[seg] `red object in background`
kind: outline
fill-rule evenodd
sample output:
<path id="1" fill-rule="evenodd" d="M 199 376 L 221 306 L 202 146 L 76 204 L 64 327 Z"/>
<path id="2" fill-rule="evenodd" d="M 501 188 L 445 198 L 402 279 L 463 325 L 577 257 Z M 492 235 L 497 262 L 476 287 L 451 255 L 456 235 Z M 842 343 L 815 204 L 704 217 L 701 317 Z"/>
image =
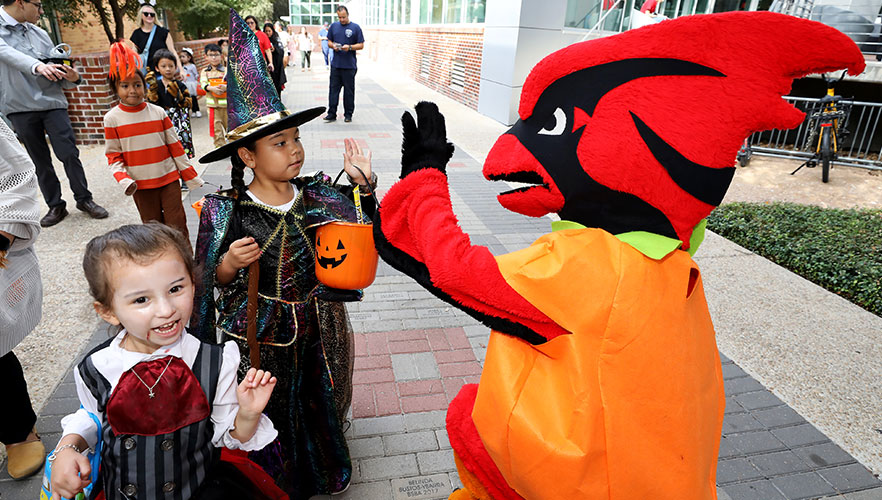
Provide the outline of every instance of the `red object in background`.
<path id="1" fill-rule="evenodd" d="M 215 108 L 209 107 L 209 117 L 208 115 L 209 121 L 209 131 L 210 137 L 214 137 L 215 135 L 214 124 L 214 118 Z"/>
<path id="2" fill-rule="evenodd" d="M 658 4 L 657 0 L 646 0 L 641 7 L 640 12 L 645 13 L 656 13 L 656 11 Z"/>

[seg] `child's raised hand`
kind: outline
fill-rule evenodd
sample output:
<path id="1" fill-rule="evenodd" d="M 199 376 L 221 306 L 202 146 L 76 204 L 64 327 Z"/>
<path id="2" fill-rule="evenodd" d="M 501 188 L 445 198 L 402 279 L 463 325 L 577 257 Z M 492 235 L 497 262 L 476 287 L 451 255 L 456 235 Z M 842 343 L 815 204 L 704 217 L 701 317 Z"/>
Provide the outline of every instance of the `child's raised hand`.
<path id="1" fill-rule="evenodd" d="M 260 257 L 261 250 L 258 244 L 253 237 L 245 237 L 234 241 L 231 244 L 223 262 L 227 263 L 236 270 L 245 268 Z"/>
<path id="2" fill-rule="evenodd" d="M 351 180 L 365 187 L 371 177 L 371 151 L 367 149 L 363 150 L 355 139 L 351 138 L 344 139 L 345 150 L 343 154 L 344 158 L 344 169 Z M 355 167 L 359 167 L 364 173 L 364 177 Z"/>
<path id="3" fill-rule="evenodd" d="M 237 397 L 239 405 L 239 414 L 246 417 L 253 417 L 261 414 L 265 407 L 275 386 L 277 379 L 271 375 L 270 371 L 259 370 L 251 368 L 237 388 Z"/>
<path id="4" fill-rule="evenodd" d="M 91 466 L 87 457 L 69 448 L 65 448 L 57 453 L 52 467 L 51 482 L 52 500 L 60 500 L 64 498 L 73 498 L 90 483 Z"/>

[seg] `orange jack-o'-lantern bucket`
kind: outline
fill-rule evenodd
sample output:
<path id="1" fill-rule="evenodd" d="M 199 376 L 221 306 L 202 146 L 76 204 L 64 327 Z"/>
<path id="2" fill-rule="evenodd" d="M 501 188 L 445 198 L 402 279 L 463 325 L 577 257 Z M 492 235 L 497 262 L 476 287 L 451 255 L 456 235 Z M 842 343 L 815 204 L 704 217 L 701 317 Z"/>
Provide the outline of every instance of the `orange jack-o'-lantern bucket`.
<path id="1" fill-rule="evenodd" d="M 321 226 L 316 230 L 315 261 L 315 272 L 319 281 L 332 288 L 351 290 L 366 288 L 374 281 L 378 263 L 378 255 L 374 244 L 372 224 L 336 221 Z"/>

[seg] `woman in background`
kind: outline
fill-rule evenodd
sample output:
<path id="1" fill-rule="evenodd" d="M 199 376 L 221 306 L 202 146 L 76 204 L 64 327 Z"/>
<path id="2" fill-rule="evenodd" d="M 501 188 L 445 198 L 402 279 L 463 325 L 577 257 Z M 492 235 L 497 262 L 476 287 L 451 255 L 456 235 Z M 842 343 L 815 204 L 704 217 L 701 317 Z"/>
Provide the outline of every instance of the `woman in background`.
<path id="1" fill-rule="evenodd" d="M 285 48 L 281 41 L 279 36 L 272 23 L 268 22 L 264 24 L 263 30 L 269 39 L 273 47 L 272 54 L 272 66 L 270 72 L 273 83 L 280 96 L 287 79 L 285 73 L 284 56 Z"/>

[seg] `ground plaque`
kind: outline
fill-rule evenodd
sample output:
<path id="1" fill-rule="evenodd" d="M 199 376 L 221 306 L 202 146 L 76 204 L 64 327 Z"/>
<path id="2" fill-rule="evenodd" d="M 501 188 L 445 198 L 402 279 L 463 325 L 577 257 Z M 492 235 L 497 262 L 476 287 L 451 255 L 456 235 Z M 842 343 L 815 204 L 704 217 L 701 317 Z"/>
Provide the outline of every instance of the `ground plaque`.
<path id="1" fill-rule="evenodd" d="M 392 480 L 393 499 L 398 500 L 415 500 L 446 499 L 452 491 L 449 479 L 446 474 L 436 474 L 434 475 Z"/>

